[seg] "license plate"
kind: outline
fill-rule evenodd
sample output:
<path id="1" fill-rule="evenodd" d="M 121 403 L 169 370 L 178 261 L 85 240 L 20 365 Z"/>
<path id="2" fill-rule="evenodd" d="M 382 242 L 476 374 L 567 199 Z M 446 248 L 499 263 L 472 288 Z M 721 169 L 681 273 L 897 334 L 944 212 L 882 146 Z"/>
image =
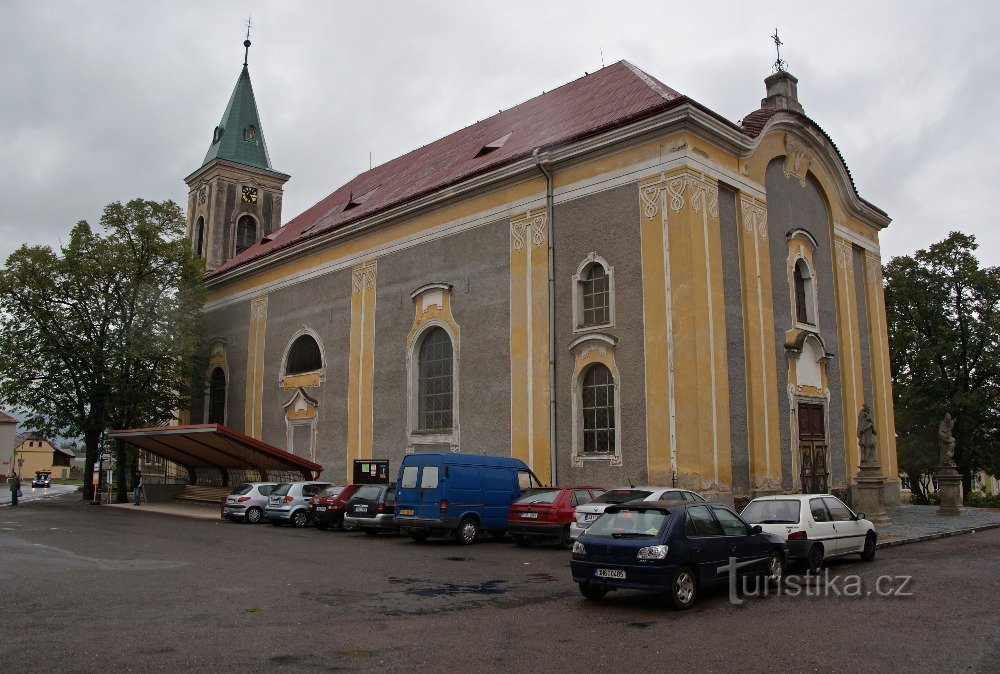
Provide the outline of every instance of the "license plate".
<path id="1" fill-rule="evenodd" d="M 520 514 L 522 518 L 533 519 L 537 519 L 538 517 L 538 513 L 534 512 L 524 512 Z"/>
<path id="2" fill-rule="evenodd" d="M 318 512 L 325 512 L 327 509 L 327 507 L 325 506 L 318 506 L 314 509 Z"/>
<path id="3" fill-rule="evenodd" d="M 584 519 L 583 521 L 587 522 L 591 522 L 595 520 L 599 517 L 599 514 L 593 513 L 588 513 L 584 515 Z"/>
<path id="4" fill-rule="evenodd" d="M 607 569 L 599 569 L 595 569 L 595 576 L 600 578 L 621 579 L 626 579 L 626 573 L 624 570 Z"/>
<path id="5" fill-rule="evenodd" d="M 356 505 L 354 508 L 354 512 L 361 513 L 367 512 L 369 506 L 365 505 Z"/>
<path id="6" fill-rule="evenodd" d="M 405 516 L 410 516 L 414 515 L 414 510 L 410 508 L 404 508 L 400 509 L 400 515 Z"/>

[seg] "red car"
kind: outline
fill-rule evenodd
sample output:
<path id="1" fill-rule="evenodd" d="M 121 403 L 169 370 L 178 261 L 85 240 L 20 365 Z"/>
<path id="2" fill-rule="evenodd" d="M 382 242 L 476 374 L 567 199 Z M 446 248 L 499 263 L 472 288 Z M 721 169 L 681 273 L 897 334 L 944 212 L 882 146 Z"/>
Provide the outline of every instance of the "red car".
<path id="1" fill-rule="evenodd" d="M 308 516 L 318 530 L 325 530 L 333 525 L 341 531 L 347 531 L 344 521 L 344 517 L 347 502 L 362 485 L 357 484 L 349 485 L 336 485 L 328 487 L 317 495 L 309 500 L 307 507 Z"/>
<path id="2" fill-rule="evenodd" d="M 535 539 L 555 539 L 563 547 L 567 549 L 572 548 L 573 542 L 570 537 L 570 523 L 574 521 L 574 509 L 579 505 L 585 504 L 607 491 L 603 488 L 588 486 L 559 486 L 528 489 L 510 508 L 508 519 L 508 528 L 518 546 L 528 546 Z"/>

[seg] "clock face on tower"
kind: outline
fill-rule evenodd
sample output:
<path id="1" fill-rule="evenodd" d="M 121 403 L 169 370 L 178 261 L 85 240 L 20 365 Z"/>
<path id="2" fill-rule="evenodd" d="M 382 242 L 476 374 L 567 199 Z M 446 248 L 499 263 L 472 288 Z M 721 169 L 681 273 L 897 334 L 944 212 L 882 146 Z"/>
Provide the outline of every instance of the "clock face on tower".
<path id="1" fill-rule="evenodd" d="M 255 204 L 257 201 L 257 188 L 255 187 L 244 186 L 242 189 L 242 198 L 243 202 L 251 204 Z"/>

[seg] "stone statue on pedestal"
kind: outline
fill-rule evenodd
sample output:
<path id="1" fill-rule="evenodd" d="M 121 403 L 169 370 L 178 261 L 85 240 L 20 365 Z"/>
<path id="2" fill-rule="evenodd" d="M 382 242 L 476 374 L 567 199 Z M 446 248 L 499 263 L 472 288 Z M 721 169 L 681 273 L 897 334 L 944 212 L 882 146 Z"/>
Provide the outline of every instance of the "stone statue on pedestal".
<path id="1" fill-rule="evenodd" d="M 868 465 L 877 463 L 876 440 L 876 435 L 870 409 L 866 400 L 858 414 L 857 430 L 858 440 L 861 451 L 861 465 Z"/>
<path id="2" fill-rule="evenodd" d="M 950 413 L 946 413 L 945 417 L 940 423 L 938 430 L 938 434 L 940 451 L 940 462 L 941 466 L 955 466 L 954 457 L 954 453 L 956 441 L 952 434 L 952 430 L 956 421 L 950 415 Z"/>

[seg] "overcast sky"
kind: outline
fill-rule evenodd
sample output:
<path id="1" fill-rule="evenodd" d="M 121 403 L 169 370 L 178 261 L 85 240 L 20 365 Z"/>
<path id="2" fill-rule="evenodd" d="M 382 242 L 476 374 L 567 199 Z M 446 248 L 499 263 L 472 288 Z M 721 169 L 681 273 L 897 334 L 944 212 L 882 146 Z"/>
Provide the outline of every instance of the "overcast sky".
<path id="1" fill-rule="evenodd" d="M 283 220 L 287 221 L 369 166 L 369 152 L 376 165 L 617 60 L 627 59 L 673 88 L 735 122 L 758 107 L 776 54 L 769 36 L 778 26 L 789 71 L 799 78 L 799 96 L 807 114 L 829 133 L 844 155 L 861 195 L 889 213 L 894 222 L 882 235 L 883 260 L 927 246 L 955 229 L 977 235 L 984 264 L 1000 265 L 1000 240 L 995 215 L 1000 148 L 1000 48 L 996 33 L 1000 3 L 845 1 L 830 3 L 770 2 L 583 1 L 329 2 L 84 1 L 2 0 L 0 7 L 0 236 L 0 262 L 22 243 L 57 246 L 80 218 L 96 224 L 105 203 L 137 197 L 186 203 L 184 177 L 200 166 L 241 69 L 247 16 L 252 13 L 250 72 L 273 168 L 292 175 L 285 188 Z"/>

